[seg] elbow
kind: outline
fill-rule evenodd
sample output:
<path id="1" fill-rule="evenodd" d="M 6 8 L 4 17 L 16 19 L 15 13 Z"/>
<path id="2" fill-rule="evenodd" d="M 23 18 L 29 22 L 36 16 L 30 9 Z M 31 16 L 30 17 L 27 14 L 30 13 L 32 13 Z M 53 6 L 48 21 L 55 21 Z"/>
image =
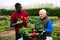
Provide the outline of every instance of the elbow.
<path id="1" fill-rule="evenodd" d="M 52 33 L 53 29 L 46 29 L 45 31 L 48 33 Z"/>

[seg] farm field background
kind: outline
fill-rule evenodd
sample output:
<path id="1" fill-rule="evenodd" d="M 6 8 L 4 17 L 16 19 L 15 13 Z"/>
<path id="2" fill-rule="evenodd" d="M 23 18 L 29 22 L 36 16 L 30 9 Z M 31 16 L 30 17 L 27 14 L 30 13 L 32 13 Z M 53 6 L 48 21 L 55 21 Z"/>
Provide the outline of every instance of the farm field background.
<path id="1" fill-rule="evenodd" d="M 53 39 L 56 40 L 60 40 L 60 18 L 59 18 L 56 16 L 49 16 L 49 18 L 53 20 L 53 24 L 54 28 L 52 35 Z M 9 32 L 13 30 L 14 28 L 11 29 L 10 24 L 10 16 L 0 16 L 0 35 L 1 33 L 5 32 Z M 11 40 L 11 39 L 12 38 L 12 40 L 13 40 L 15 39 L 12 37 L 8 37 L 6 36 L 7 37 L 3 36 L 2 37 L 0 36 L 1 39 L 0 40 L 5 40 L 3 39 L 7 40 Z M 31 21 L 36 21 L 34 20 L 38 19 L 38 16 L 31 16 L 29 17 L 33 20 Z M 11 32 L 14 34 L 9 36 L 15 36 L 14 33 L 15 32 Z M 2 34 L 2 35 L 3 35 L 4 34 Z"/>

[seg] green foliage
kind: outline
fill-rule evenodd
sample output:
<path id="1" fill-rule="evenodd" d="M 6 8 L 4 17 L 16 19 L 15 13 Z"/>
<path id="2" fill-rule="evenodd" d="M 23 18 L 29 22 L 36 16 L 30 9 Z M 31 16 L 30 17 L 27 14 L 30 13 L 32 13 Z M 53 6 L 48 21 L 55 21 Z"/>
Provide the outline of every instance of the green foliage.
<path id="1" fill-rule="evenodd" d="M 10 17 L 8 16 L 7 15 L 4 21 L 4 19 L 0 19 L 0 32 L 2 32 L 11 30 L 10 25 Z"/>
<path id="2" fill-rule="evenodd" d="M 47 8 L 37 8 L 33 9 L 26 9 L 26 10 L 29 14 L 29 16 L 38 16 L 39 14 L 39 10 L 44 9 L 47 11 L 48 16 L 60 16 L 60 8 L 53 8 L 55 9 Z M 13 10 L 12 10 L 0 9 L 1 10 L 3 15 L 10 15 L 15 11 Z"/>
<path id="3" fill-rule="evenodd" d="M 0 14 L 3 15 L 11 15 L 11 13 L 15 10 L 10 10 L 4 9 L 0 9 L 2 13 Z"/>
<path id="4" fill-rule="evenodd" d="M 5 30 L 5 28 L 1 27 L 0 28 L 0 32 L 4 32 Z"/>
<path id="5" fill-rule="evenodd" d="M 23 27 L 19 29 L 20 31 L 18 32 L 22 35 L 24 34 L 28 36 L 30 35 L 28 34 L 32 31 L 28 28 Z"/>
<path id="6" fill-rule="evenodd" d="M 56 39 L 56 38 L 59 39 L 60 39 L 60 27 L 56 27 L 58 26 L 54 27 L 54 29 L 52 33 L 52 37 Z"/>
<path id="7" fill-rule="evenodd" d="M 28 22 L 27 25 L 28 28 L 34 28 L 35 26 L 35 24 L 30 22 Z"/>
<path id="8" fill-rule="evenodd" d="M 12 30 L 10 29 L 10 17 L 9 16 L 6 16 L 8 24 L 4 23 L 0 20 L 1 23 L 0 23 L 0 32 L 4 32 L 5 31 Z M 57 29 L 59 29 L 59 31 L 60 31 L 60 27 L 58 27 L 56 26 L 56 27 L 54 27 L 54 30 L 57 30 L 57 31 L 53 32 L 52 36 L 53 38 L 60 38 L 60 35 L 59 36 L 57 35 L 58 34 L 58 32 L 57 32 L 58 30 Z M 55 21 L 60 21 L 60 19 L 56 18 L 55 16 L 50 16 L 49 18 L 52 18 L 54 23 Z M 32 19 L 32 22 L 35 22 L 38 17 L 38 16 L 30 16 L 31 19 Z M 25 31 L 23 30 L 23 31 Z M 34 25 L 34 24 L 33 24 Z M 31 25 L 30 25 L 31 26 Z M 59 33 L 60 33 L 60 32 Z"/>
<path id="9" fill-rule="evenodd" d="M 60 8 L 50 9 L 52 8 L 39 8 L 37 9 L 31 9 L 27 10 L 30 16 L 38 16 L 39 14 L 39 10 L 44 9 L 46 10 L 48 15 L 51 16 L 60 16 L 59 13 L 60 15 Z"/>
<path id="10" fill-rule="evenodd" d="M 37 30 L 41 30 L 42 29 L 43 31 L 44 27 L 44 23 L 43 23 L 38 20 L 37 20 L 35 24 Z"/>

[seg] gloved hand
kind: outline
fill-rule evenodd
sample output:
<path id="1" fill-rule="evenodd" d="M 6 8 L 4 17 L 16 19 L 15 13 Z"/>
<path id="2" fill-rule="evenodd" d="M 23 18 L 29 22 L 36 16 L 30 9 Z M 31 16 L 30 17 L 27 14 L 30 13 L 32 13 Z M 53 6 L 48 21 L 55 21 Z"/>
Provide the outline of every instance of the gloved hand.
<path id="1" fill-rule="evenodd" d="M 19 19 L 16 24 L 21 24 L 23 21 L 20 19 Z"/>
<path id="2" fill-rule="evenodd" d="M 44 29 L 41 34 L 42 36 L 45 31 Z"/>

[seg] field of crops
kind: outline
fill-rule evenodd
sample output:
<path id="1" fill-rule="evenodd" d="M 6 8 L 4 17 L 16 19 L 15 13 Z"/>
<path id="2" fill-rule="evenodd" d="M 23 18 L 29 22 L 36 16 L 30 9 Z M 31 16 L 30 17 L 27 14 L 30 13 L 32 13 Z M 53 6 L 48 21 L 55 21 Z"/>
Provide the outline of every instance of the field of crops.
<path id="1" fill-rule="evenodd" d="M 54 26 L 54 30 L 52 34 L 52 37 L 57 40 L 59 40 L 60 38 L 60 23 L 59 25 L 60 21 L 59 22 L 60 19 L 60 18 L 59 18 L 55 16 L 49 16 L 49 19 L 50 17 L 53 21 Z M 11 30 L 10 25 L 10 17 L 8 16 L 4 17 L 6 18 L 2 17 L 0 19 L 0 34 L 1 32 L 10 31 Z M 33 20 L 31 21 L 34 21 L 39 17 L 37 16 L 31 16 L 29 17 Z"/>

